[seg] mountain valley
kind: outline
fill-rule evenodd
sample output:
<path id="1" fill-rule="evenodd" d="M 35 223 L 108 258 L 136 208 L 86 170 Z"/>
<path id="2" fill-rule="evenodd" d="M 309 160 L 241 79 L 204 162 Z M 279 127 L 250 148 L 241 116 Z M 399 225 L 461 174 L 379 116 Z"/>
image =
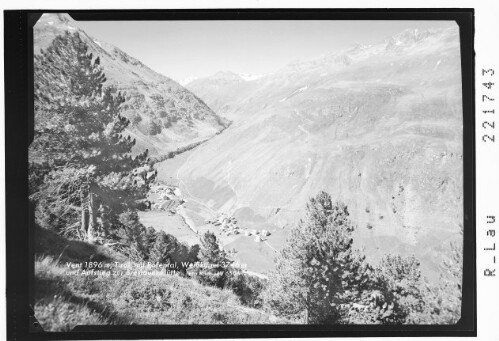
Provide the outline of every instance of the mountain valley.
<path id="1" fill-rule="evenodd" d="M 223 70 L 209 77 L 186 80 L 184 86 L 156 72 L 118 48 L 89 36 L 66 14 L 44 14 L 35 27 L 35 53 L 46 48 L 57 34 L 78 31 L 94 55 L 99 58 L 107 78 L 106 84 L 126 93 L 129 98 L 122 113 L 132 122 L 126 132 L 137 141 L 134 152 L 148 149 L 152 156 L 160 157 L 189 146 L 195 147 L 156 164 L 158 184 L 180 191 L 173 199 L 156 200 L 165 206 L 138 213 L 142 223 L 173 235 L 190 244 L 197 243 L 202 232 L 215 230 L 224 249 L 232 252 L 234 258 L 248 266 L 248 271 L 264 275 L 273 269 L 272 258 L 285 244 L 290 229 L 303 217 L 307 200 L 321 191 L 327 191 L 336 200 L 346 203 L 352 220 L 356 225 L 355 246 L 364 249 L 369 261 L 375 263 L 386 253 L 418 256 L 425 276 L 438 279 L 439 268 L 451 241 L 460 241 L 463 206 L 462 111 L 459 31 L 457 27 L 422 31 L 406 30 L 374 45 L 357 45 L 310 61 L 293 63 L 263 76 L 243 75 Z M 221 215 L 237 221 L 238 234 L 230 234 L 212 221 Z"/>
<path id="2" fill-rule="evenodd" d="M 435 276 L 449 242 L 458 240 L 462 218 L 462 108 L 458 27 L 446 29 L 421 31 L 407 30 L 378 44 L 369 46 L 359 45 L 315 60 L 293 64 L 258 79 L 247 81 L 230 72 L 221 72 L 210 78 L 193 80 L 185 86 L 198 95 L 216 112 L 234 122 L 230 128 L 193 151 L 180 167 L 182 185 L 209 208 L 232 215 L 254 226 L 264 225 L 271 230 L 285 232 L 302 217 L 307 199 L 321 190 L 331 193 L 332 197 L 346 203 L 353 221 L 358 225 L 355 239 L 358 247 L 364 248 L 369 258 L 374 262 L 386 253 L 409 255 L 414 253 L 421 261 L 425 276 Z M 160 179 L 170 160 L 158 166 Z M 280 249 L 285 237 L 275 242 L 275 248 Z"/>

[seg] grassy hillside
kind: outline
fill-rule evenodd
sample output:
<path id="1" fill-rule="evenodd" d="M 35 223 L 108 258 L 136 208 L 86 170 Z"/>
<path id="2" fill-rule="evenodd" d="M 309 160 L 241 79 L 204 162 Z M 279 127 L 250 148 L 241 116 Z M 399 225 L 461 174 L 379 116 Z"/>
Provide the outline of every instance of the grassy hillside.
<path id="1" fill-rule="evenodd" d="M 146 276 L 124 275 L 81 275 L 84 268 L 72 270 L 67 267 L 67 262 L 84 262 L 89 260 L 97 262 L 110 263 L 127 261 L 124 256 L 102 246 L 96 246 L 78 241 L 67 240 L 43 229 L 36 228 L 35 295 L 35 316 L 45 331 L 68 331 L 78 325 L 166 324 L 255 324 L 276 323 L 271 316 L 261 311 L 242 306 L 238 297 L 230 291 L 204 286 L 191 279 L 182 278 L 176 275 Z"/>

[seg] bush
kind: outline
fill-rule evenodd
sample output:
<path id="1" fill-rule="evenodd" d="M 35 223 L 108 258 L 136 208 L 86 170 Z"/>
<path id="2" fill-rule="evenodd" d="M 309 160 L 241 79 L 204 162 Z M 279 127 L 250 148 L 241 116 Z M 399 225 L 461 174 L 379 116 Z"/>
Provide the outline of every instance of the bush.
<path id="1" fill-rule="evenodd" d="M 413 256 L 404 258 L 399 255 L 386 255 L 381 261 L 377 269 L 377 274 L 387 286 L 388 290 L 392 292 L 399 305 L 403 311 L 406 317 L 404 323 L 417 323 L 422 322 L 415 316 L 423 311 L 425 303 L 421 292 L 423 283 L 420 268 L 420 262 Z"/>
<path id="2" fill-rule="evenodd" d="M 134 211 L 127 211 L 120 215 L 117 225 L 109 236 L 107 245 L 119 252 L 125 255 L 130 259 L 137 262 L 146 261 L 165 263 L 169 263 L 194 262 L 198 261 L 199 244 L 191 247 L 179 242 L 173 235 L 167 234 L 163 231 L 158 232 L 152 227 L 145 227 L 139 221 L 138 214 Z M 176 269 L 185 274 L 185 268 L 180 266 Z"/>
<path id="3" fill-rule="evenodd" d="M 152 136 L 160 134 L 162 131 L 161 125 L 156 122 L 157 121 L 151 120 L 148 126 L 147 130 L 147 134 L 151 135 Z"/>
<path id="4" fill-rule="evenodd" d="M 232 275 L 227 282 L 226 287 L 232 290 L 240 299 L 242 304 L 246 305 L 253 308 L 262 308 L 263 304 L 263 299 L 261 295 L 263 291 L 266 286 L 266 280 L 264 280 L 254 276 L 251 276 L 240 271 L 236 271 L 232 273 Z"/>

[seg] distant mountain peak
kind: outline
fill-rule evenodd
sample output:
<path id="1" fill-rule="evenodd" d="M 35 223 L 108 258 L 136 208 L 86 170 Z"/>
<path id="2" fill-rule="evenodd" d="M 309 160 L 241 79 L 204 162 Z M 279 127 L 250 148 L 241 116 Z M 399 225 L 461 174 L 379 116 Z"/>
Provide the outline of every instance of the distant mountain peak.
<path id="1" fill-rule="evenodd" d="M 189 77 L 181 79 L 177 81 L 180 85 L 185 86 L 193 81 L 197 80 L 200 77 L 196 77 L 192 76 L 193 77 Z"/>
<path id="2" fill-rule="evenodd" d="M 58 29 L 62 29 L 67 30 L 71 32 L 76 31 L 80 31 L 76 23 L 68 14 L 64 13 L 43 13 L 36 25 L 40 26 L 42 25 L 55 27 L 53 28 Z"/>
<path id="3" fill-rule="evenodd" d="M 368 45 L 362 44 L 357 42 L 350 48 L 345 52 L 352 53 L 357 53 L 367 49 L 371 47 L 373 45 Z"/>
<path id="4" fill-rule="evenodd" d="M 265 76 L 263 75 L 259 75 L 243 73 L 238 73 L 238 75 L 246 81 L 251 81 L 259 79 Z"/>
<path id="5" fill-rule="evenodd" d="M 231 71 L 220 71 L 208 77 L 188 77 L 180 80 L 177 82 L 183 86 L 187 86 L 194 82 L 202 80 L 207 80 L 213 82 L 230 83 L 234 83 L 247 82 L 257 80 L 265 76 L 266 75 L 260 75 L 245 73 L 238 73 Z"/>
<path id="6" fill-rule="evenodd" d="M 68 24 L 73 22 L 73 19 L 66 13 L 43 13 L 41 17 L 38 22 L 43 21 L 48 22 L 46 23 L 51 22 L 51 24 L 57 23 Z"/>
<path id="7" fill-rule="evenodd" d="M 220 71 L 211 76 L 212 79 L 220 80 L 235 81 L 240 81 L 244 80 L 241 76 L 231 71 Z"/>
<path id="8" fill-rule="evenodd" d="M 408 46 L 422 42 L 429 38 L 458 31 L 457 27 L 449 27 L 451 28 L 426 29 L 422 30 L 415 28 L 406 29 L 384 40 L 387 50 L 395 47 L 403 47 Z"/>

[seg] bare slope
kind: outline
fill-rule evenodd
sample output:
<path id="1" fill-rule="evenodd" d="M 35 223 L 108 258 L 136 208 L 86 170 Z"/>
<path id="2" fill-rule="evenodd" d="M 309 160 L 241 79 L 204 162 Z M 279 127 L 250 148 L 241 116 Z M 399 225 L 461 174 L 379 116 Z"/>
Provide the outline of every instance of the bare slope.
<path id="1" fill-rule="evenodd" d="M 139 61 L 113 45 L 100 41 L 88 35 L 66 14 L 44 14 L 34 27 L 34 42 L 35 54 L 49 46 L 54 37 L 67 31 L 74 32 L 79 32 L 95 57 L 99 57 L 107 78 L 107 84 L 127 93 L 130 99 L 124 108 L 124 115 L 128 117 L 132 123 L 128 130 L 129 134 L 137 140 L 136 150 L 150 149 L 151 154 L 159 155 L 196 141 L 203 140 L 221 130 L 225 126 L 226 121 L 217 116 L 204 102 L 173 80 L 154 71 Z"/>
<path id="2" fill-rule="evenodd" d="M 407 30 L 377 45 L 353 47 L 317 60 L 291 65 L 273 74 L 251 81 L 236 79 L 199 79 L 186 85 L 218 112 L 234 120 L 234 124 L 222 134 L 196 149 L 180 169 L 181 179 L 193 195 L 204 200 L 209 207 L 235 215 L 245 212 L 245 216 L 256 221 L 260 219 L 279 227 L 295 224 L 303 212 L 307 199 L 323 189 L 348 205 L 352 218 L 359 226 L 356 239 L 373 261 L 386 252 L 407 254 L 414 253 L 421 259 L 426 273 L 435 273 L 443 251 L 450 239 L 457 237 L 462 217 L 462 112 L 459 42 L 458 27 L 444 30 L 415 31 Z"/>

